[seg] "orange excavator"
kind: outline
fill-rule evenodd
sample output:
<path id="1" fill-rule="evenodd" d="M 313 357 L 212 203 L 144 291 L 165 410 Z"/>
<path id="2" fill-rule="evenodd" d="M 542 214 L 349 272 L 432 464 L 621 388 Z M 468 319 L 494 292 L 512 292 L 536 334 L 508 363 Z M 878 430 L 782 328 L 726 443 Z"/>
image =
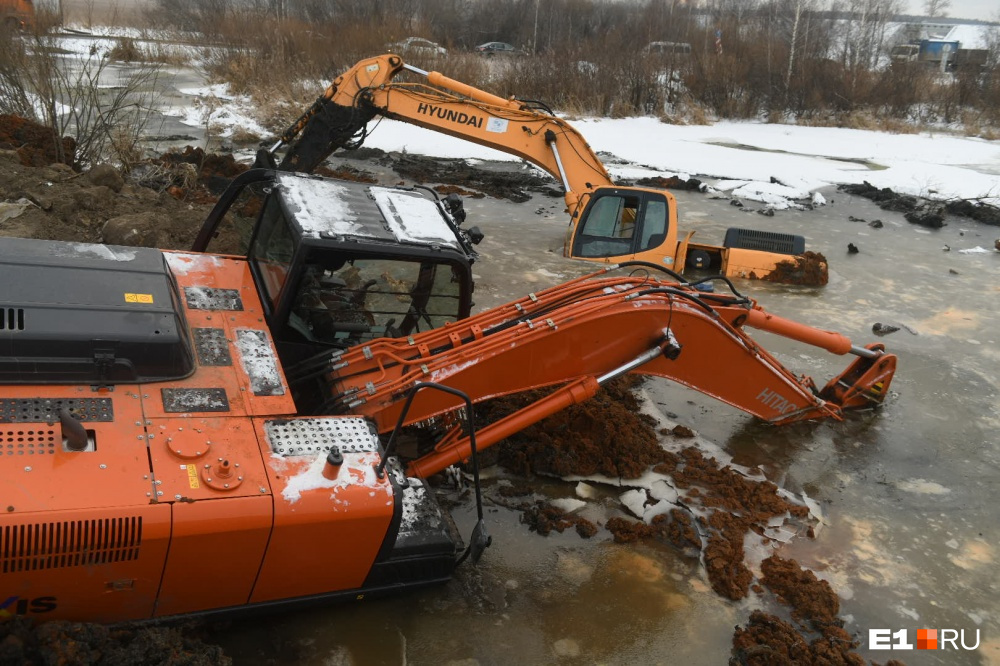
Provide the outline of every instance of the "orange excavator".
<path id="1" fill-rule="evenodd" d="M 609 379 L 631 372 L 664 377 L 706 393 L 773 424 L 843 416 L 846 410 L 878 406 L 889 390 L 897 359 L 879 344 L 855 345 L 847 338 L 772 315 L 721 276 L 691 282 L 657 262 L 627 261 L 470 317 L 474 233 L 459 226 L 454 203 L 424 189 L 371 186 L 273 170 L 251 170 L 236 179 L 211 212 L 190 252 L 10 238 L 0 239 L 0 507 L 0 620 L 14 616 L 111 622 L 282 608 L 335 600 L 359 600 L 447 581 L 467 554 L 475 562 L 490 542 L 479 498 L 477 451 L 568 405 L 585 400 Z M 823 388 L 787 369 L 751 337 L 749 327 L 764 330 L 855 359 Z M 436 500 L 427 478 L 460 461 L 471 461 L 480 513 L 467 545 Z M 262 198 L 246 253 L 210 254 L 206 248 L 247 190 Z M 551 388 L 548 396 L 482 429 L 473 422 L 476 402 L 539 387 Z M 402 428 L 423 433 L 405 458 L 398 443 Z"/>
<path id="2" fill-rule="evenodd" d="M 660 264 L 678 273 L 698 270 L 727 276 L 814 285 L 827 284 L 828 266 L 822 255 L 806 252 L 803 236 L 738 228 L 728 228 L 722 247 L 692 242 L 693 231 L 679 235 L 677 200 L 666 190 L 616 185 L 596 154 L 575 129 L 540 102 L 505 99 L 434 72 L 427 72 L 406 63 L 399 56 L 389 54 L 363 60 L 335 79 L 311 107 L 283 133 L 276 145 L 257 156 L 259 166 L 276 166 L 275 153 L 288 145 L 278 168 L 309 173 L 337 149 L 359 147 L 364 140 L 368 122 L 377 116 L 395 119 L 480 144 L 523 158 L 555 177 L 563 188 L 570 221 L 563 254 L 568 257 L 610 264 L 636 260 Z M 422 77 L 427 83 L 399 82 L 396 77 L 407 72 Z"/>

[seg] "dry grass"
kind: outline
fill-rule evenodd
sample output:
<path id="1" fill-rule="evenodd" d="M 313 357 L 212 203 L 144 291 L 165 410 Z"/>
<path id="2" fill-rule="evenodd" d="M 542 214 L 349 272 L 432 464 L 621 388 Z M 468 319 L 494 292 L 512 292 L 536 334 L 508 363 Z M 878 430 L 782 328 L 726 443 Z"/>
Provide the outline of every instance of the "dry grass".
<path id="1" fill-rule="evenodd" d="M 361 59 L 386 52 L 389 44 L 409 36 L 425 36 L 451 48 L 446 59 L 404 55 L 408 62 L 502 96 L 542 101 L 561 112 L 618 117 L 649 114 L 670 122 L 708 123 L 714 118 L 766 118 L 778 122 L 796 117 L 800 123 L 900 132 L 918 131 L 924 122 L 958 122 L 969 109 L 983 112 L 976 122 L 965 121 L 969 132 L 984 135 L 1000 126 L 1000 72 L 985 82 L 970 76 L 943 83 L 927 67 L 902 65 L 878 71 L 827 57 L 827 40 L 814 23 L 809 42 L 798 47 L 792 71 L 787 71 L 791 52 L 786 36 L 761 16 L 722 17 L 720 25 L 727 37 L 723 54 L 715 51 L 713 26 L 707 27 L 691 17 L 655 17 L 656 7 L 622 4 L 593 14 L 592 20 L 572 22 L 555 10 L 568 7 L 572 0 L 552 0 L 554 11 L 547 18 L 545 38 L 539 33 L 539 56 L 486 59 L 468 52 L 467 47 L 480 37 L 475 18 L 494 26 L 515 17 L 514 25 L 523 26 L 523 16 L 505 16 L 521 10 L 485 3 L 469 7 L 462 15 L 433 13 L 445 6 L 428 0 L 420 20 L 389 11 L 378 17 L 345 1 L 336 20 L 329 18 L 279 20 L 236 7 L 218 18 L 205 13 L 211 5 L 190 4 L 190 0 L 168 0 L 188 3 L 188 18 L 222 45 L 207 60 L 211 77 L 228 83 L 233 93 L 250 95 L 259 109 L 259 121 L 279 132 L 318 96 L 327 83 Z M 647 53 L 639 46 L 649 40 L 666 38 L 691 43 L 691 55 L 667 58 Z M 575 0 L 580 17 L 590 0 Z M 447 42 L 464 38 L 466 49 Z"/>

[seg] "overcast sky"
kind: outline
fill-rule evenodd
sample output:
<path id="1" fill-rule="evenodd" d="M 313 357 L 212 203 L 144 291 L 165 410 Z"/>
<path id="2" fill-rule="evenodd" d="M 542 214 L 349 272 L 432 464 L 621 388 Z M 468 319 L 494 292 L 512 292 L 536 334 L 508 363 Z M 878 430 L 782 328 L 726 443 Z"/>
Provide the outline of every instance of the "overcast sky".
<path id="1" fill-rule="evenodd" d="M 977 19 L 984 20 L 997 20 L 1000 9 L 1000 2 L 996 0 L 951 0 L 951 5 L 947 12 L 948 16 L 955 18 Z M 924 13 L 925 2 L 921 0 L 908 0 L 909 12 L 915 15 L 919 15 Z"/>

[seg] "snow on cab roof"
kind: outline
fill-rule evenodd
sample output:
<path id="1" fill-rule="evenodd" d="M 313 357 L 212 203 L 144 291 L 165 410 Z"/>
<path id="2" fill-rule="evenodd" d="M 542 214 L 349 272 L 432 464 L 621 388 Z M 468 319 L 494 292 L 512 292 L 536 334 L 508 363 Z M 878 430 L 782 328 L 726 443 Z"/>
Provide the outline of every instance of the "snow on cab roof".
<path id="1" fill-rule="evenodd" d="M 445 221 L 437 204 L 416 192 L 380 187 L 371 187 L 371 193 L 379 209 L 397 240 L 401 242 L 433 243 L 446 244 L 457 247 L 457 240 L 453 231 Z"/>
<path id="2" fill-rule="evenodd" d="M 446 246 L 459 249 L 460 245 L 455 233 L 446 220 L 437 203 L 417 191 L 356 184 L 293 174 L 279 174 L 277 180 L 287 205 L 303 235 L 317 238 L 323 236 L 365 237 L 391 242 Z"/>

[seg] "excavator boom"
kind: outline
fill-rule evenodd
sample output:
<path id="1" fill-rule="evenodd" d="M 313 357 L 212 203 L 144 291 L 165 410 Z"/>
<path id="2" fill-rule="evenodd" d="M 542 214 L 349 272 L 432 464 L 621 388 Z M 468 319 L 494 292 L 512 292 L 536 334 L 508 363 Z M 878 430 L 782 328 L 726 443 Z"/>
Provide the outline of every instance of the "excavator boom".
<path id="1" fill-rule="evenodd" d="M 841 418 L 844 410 L 881 404 L 895 369 L 895 356 L 885 353 L 881 345 L 858 347 L 839 334 L 806 326 L 769 314 L 753 301 L 736 293 L 724 295 L 701 292 L 689 283 L 643 276 L 605 277 L 606 269 L 441 328 L 404 339 L 383 339 L 323 358 L 331 394 L 325 409 L 332 413 L 362 414 L 371 418 L 380 432 L 390 432 L 400 421 L 400 411 L 411 388 L 423 382 L 441 383 L 464 392 L 475 402 L 541 387 L 558 387 L 549 397 L 477 433 L 481 449 L 562 408 L 591 397 L 601 383 L 626 372 L 661 376 L 695 389 L 771 423 L 782 424 L 808 419 Z M 811 379 L 794 375 L 743 330 L 748 325 L 838 353 L 858 356 L 847 371 L 819 391 Z M 402 424 L 422 422 L 463 407 L 460 397 L 431 391 L 417 394 Z M 468 457 L 467 441 L 458 440 L 411 464 L 409 473 L 425 477 Z"/>

